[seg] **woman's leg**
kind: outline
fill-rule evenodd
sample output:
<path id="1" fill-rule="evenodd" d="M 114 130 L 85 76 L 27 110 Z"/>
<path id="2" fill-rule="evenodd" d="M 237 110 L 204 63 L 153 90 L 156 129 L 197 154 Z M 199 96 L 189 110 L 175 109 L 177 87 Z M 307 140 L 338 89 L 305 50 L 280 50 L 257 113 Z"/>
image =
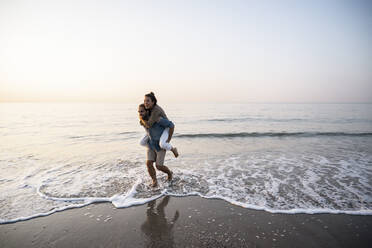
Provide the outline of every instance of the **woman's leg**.
<path id="1" fill-rule="evenodd" d="M 141 139 L 140 144 L 142 146 L 143 146 L 147 147 L 149 138 L 148 135 L 146 135 Z"/>
<path id="2" fill-rule="evenodd" d="M 176 147 L 171 147 L 173 146 L 169 143 L 167 143 L 167 140 L 169 136 L 169 128 L 165 128 L 165 129 L 162 134 L 160 138 L 159 145 L 162 149 L 169 151 L 173 151 L 172 152 L 176 158 L 177 157 L 179 156 L 178 151 Z"/>
<path id="3" fill-rule="evenodd" d="M 167 143 L 167 140 L 169 136 L 169 128 L 165 128 L 165 129 L 162 134 L 160 138 L 159 145 L 162 149 L 164 149 L 168 151 L 171 151 L 172 149 L 172 145 L 169 143 Z"/>

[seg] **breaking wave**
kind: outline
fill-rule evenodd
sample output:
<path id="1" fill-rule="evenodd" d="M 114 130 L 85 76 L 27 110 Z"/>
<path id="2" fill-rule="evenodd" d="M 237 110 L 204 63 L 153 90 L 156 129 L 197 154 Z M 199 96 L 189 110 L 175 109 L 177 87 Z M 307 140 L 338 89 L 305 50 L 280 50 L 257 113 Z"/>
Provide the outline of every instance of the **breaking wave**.
<path id="1" fill-rule="evenodd" d="M 368 132 L 360 133 L 336 132 L 239 132 L 235 133 L 207 133 L 185 134 L 178 134 L 174 136 L 181 138 L 226 138 L 257 137 L 309 137 L 324 136 L 333 137 L 337 136 L 350 137 L 363 137 L 372 136 L 372 133 Z"/>

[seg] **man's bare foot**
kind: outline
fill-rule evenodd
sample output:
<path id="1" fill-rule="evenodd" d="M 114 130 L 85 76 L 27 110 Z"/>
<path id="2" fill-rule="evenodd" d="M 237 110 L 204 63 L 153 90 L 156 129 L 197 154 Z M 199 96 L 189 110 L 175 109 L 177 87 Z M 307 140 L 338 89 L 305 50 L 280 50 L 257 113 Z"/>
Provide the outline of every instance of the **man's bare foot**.
<path id="1" fill-rule="evenodd" d="M 157 181 L 153 181 L 152 184 L 149 185 L 152 187 L 157 187 L 158 186 L 158 182 Z"/>
<path id="2" fill-rule="evenodd" d="M 170 173 L 168 175 L 168 179 L 166 180 L 171 181 L 173 177 L 173 173 L 171 170 Z"/>
<path id="3" fill-rule="evenodd" d="M 180 155 L 179 154 L 178 151 L 176 147 L 173 147 L 171 150 L 176 158 Z"/>

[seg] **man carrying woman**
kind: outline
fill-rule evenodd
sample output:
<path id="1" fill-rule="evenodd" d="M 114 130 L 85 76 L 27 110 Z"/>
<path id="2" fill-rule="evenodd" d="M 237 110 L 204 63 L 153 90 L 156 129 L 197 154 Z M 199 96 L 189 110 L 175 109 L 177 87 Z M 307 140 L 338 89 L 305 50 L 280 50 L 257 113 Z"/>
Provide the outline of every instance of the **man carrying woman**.
<path id="1" fill-rule="evenodd" d="M 156 177 L 156 172 L 153 166 L 154 161 L 156 164 L 156 168 L 168 175 L 168 181 L 172 180 L 172 173 L 167 166 L 164 165 L 164 159 L 167 150 L 172 151 L 175 157 L 178 157 L 178 153 L 177 148 L 174 147 L 169 143 L 173 135 L 175 126 L 172 122 L 168 120 L 166 115 L 160 106 L 157 105 L 157 100 L 153 92 L 145 95 L 144 104 L 139 105 L 138 110 L 139 114 L 140 124 L 145 128 L 147 135 L 141 140 L 140 144 L 147 147 L 147 161 L 146 163 L 149 174 L 153 181 L 151 186 L 155 187 L 158 185 Z"/>

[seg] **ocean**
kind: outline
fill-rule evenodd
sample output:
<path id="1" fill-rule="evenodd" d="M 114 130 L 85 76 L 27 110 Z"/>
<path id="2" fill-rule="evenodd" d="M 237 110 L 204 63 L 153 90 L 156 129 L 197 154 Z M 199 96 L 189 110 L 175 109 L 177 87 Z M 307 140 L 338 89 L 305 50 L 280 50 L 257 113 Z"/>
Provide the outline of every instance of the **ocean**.
<path id="1" fill-rule="evenodd" d="M 14 222 L 86 205 L 96 202 L 110 202 L 118 208 L 141 204 L 165 195 L 176 196 L 198 195 L 205 198 L 218 198 L 242 207 L 267 211 L 274 213 L 341 213 L 363 215 L 372 215 L 372 104 L 172 104 L 159 103 L 176 126 L 171 143 L 179 149 L 180 157 L 175 159 L 172 153 L 167 153 L 165 163 L 175 174 L 172 183 L 166 182 L 166 175 L 158 171 L 159 187 L 154 189 L 149 186 L 151 181 L 146 169 L 146 149 L 138 144 L 146 132 L 139 124 L 136 104 L 74 103 L 0 103 L 0 223 Z"/>

